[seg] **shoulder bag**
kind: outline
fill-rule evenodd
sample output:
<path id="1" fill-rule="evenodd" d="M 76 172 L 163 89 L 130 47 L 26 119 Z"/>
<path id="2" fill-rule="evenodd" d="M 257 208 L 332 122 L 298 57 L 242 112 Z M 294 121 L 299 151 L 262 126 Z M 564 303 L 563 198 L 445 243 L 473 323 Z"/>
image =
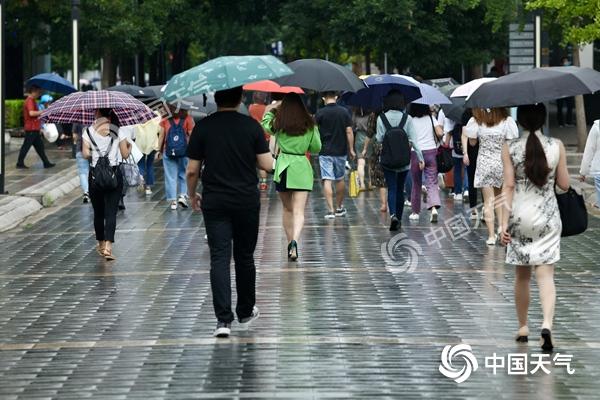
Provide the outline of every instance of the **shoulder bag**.
<path id="1" fill-rule="evenodd" d="M 583 196 L 570 187 L 565 193 L 556 194 L 556 197 L 560 213 L 562 224 L 562 228 L 561 237 L 567 237 L 583 233 L 587 229 L 588 223 L 588 215 Z"/>
<path id="2" fill-rule="evenodd" d="M 450 171 L 453 167 L 453 163 L 452 150 L 449 146 L 444 145 L 438 138 L 436 133 L 435 128 L 432 118 L 430 114 L 430 119 L 432 127 L 435 142 L 437 146 L 436 162 L 437 166 L 438 173 L 446 173 Z"/>

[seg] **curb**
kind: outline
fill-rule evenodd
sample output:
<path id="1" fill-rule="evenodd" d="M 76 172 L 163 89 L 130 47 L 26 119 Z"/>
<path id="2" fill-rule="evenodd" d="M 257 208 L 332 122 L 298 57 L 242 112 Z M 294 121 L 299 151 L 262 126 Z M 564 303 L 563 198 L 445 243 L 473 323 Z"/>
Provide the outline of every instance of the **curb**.
<path id="1" fill-rule="evenodd" d="M 4 232 L 17 226 L 29 216 L 37 212 L 43 208 L 41 204 L 33 198 L 17 196 L 4 196 L 0 198 L 0 232 Z"/>
<path id="2" fill-rule="evenodd" d="M 78 167 L 74 166 L 67 169 L 58 176 L 53 176 L 37 184 L 16 193 L 19 196 L 24 196 L 35 199 L 44 207 L 50 207 L 59 198 L 79 187 L 79 178 L 77 168 Z"/>

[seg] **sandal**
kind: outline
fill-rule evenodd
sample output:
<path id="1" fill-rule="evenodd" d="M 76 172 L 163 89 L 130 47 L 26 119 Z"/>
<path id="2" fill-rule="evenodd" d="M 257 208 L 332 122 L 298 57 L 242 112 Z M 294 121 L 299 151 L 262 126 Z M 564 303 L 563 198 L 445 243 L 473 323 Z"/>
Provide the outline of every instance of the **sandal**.
<path id="1" fill-rule="evenodd" d="M 111 261 L 115 260 L 116 258 L 112 252 L 112 250 L 109 250 L 111 251 L 105 249 L 103 253 L 104 256 L 106 260 Z"/>
<path id="2" fill-rule="evenodd" d="M 103 246 L 99 244 L 96 245 L 96 249 L 97 253 L 101 256 L 104 256 L 104 246 Z"/>

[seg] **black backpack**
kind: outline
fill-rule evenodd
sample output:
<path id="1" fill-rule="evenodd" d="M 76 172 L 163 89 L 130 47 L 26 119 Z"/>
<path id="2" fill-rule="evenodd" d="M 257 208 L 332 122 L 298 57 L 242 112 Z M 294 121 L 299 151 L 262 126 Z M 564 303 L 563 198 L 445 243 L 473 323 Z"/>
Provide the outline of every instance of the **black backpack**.
<path id="1" fill-rule="evenodd" d="M 454 151 L 457 155 L 461 155 L 462 156 L 464 154 L 462 144 L 462 140 L 461 140 L 463 125 L 459 123 L 456 123 L 452 131 L 453 145 Z"/>
<path id="2" fill-rule="evenodd" d="M 398 127 L 392 127 L 384 112 L 380 116 L 385 127 L 386 131 L 382 144 L 382 148 L 379 162 L 384 169 L 393 170 L 404 168 L 410 164 L 410 155 L 411 147 L 408 138 L 408 136 L 404 128 L 408 117 L 405 112 Z"/>
<path id="3" fill-rule="evenodd" d="M 89 138 L 99 155 L 96 165 L 91 170 L 91 183 L 96 188 L 107 191 L 114 190 L 118 187 L 117 168 L 113 168 L 110 164 L 110 160 L 108 156 L 112 148 L 114 140 L 114 135 L 110 133 L 111 139 L 110 144 L 106 153 L 103 156 L 100 150 L 89 131 L 87 131 Z"/>

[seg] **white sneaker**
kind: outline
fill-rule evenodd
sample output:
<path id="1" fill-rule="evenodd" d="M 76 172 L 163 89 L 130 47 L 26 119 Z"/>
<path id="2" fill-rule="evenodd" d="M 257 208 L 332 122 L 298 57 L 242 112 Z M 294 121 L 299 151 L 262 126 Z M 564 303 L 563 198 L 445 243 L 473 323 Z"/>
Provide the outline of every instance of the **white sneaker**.
<path id="1" fill-rule="evenodd" d="M 218 322 L 215 330 L 213 334 L 214 337 L 221 338 L 227 338 L 230 336 L 231 332 L 231 324 L 229 323 L 222 322 Z"/>
<path id="2" fill-rule="evenodd" d="M 424 185 L 422 185 L 421 189 L 423 194 L 427 194 L 428 192 L 427 187 Z"/>
<path id="3" fill-rule="evenodd" d="M 473 220 L 478 220 L 479 216 L 477 210 L 473 210 L 470 215 L 470 219 Z"/>
<path id="4" fill-rule="evenodd" d="M 463 193 L 463 197 L 466 198 L 464 197 L 468 198 L 469 194 L 469 190 L 465 190 Z"/>
<path id="5" fill-rule="evenodd" d="M 145 192 L 146 195 L 152 195 L 152 189 L 150 187 L 146 187 Z"/>
<path id="6" fill-rule="evenodd" d="M 462 202 L 463 200 L 463 195 L 461 194 L 456 194 L 454 197 L 454 201 L 458 202 Z"/>
<path id="7" fill-rule="evenodd" d="M 411 207 L 412 205 L 410 201 L 409 200 L 405 200 L 404 202 L 404 206 L 407 207 Z"/>
<path id="8" fill-rule="evenodd" d="M 432 208 L 430 218 L 430 222 L 432 223 L 436 223 L 438 220 L 438 213 L 436 208 Z"/>
<path id="9" fill-rule="evenodd" d="M 453 192 L 451 192 L 449 196 L 449 197 L 453 198 L 457 195 Z"/>
<path id="10" fill-rule="evenodd" d="M 420 217 L 419 214 L 415 213 L 411 213 L 409 217 L 409 220 L 418 221 Z"/>
<path id="11" fill-rule="evenodd" d="M 183 208 L 188 208 L 187 196 L 183 195 L 180 195 L 177 202 Z"/>
<path id="12" fill-rule="evenodd" d="M 177 201 L 172 201 L 170 205 L 170 209 L 173 210 L 177 210 Z"/>
<path id="13" fill-rule="evenodd" d="M 258 307 L 254 306 L 252 312 L 250 316 L 239 320 L 239 327 L 241 330 L 245 330 L 249 328 L 250 324 L 254 321 L 259 318 L 260 314 Z"/>

